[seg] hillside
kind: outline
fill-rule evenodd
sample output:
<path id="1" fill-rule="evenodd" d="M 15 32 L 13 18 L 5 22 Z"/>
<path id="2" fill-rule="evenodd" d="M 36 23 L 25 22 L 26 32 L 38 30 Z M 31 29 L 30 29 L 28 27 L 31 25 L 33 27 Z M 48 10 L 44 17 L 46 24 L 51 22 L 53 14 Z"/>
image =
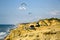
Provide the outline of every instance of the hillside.
<path id="1" fill-rule="evenodd" d="M 8 34 L 4 40 L 60 40 L 60 19 L 56 18 L 51 18 L 49 19 L 43 19 L 36 22 L 24 23 L 19 24 L 17 25 L 18 27 L 12 30 L 10 30 L 9 36 Z"/>

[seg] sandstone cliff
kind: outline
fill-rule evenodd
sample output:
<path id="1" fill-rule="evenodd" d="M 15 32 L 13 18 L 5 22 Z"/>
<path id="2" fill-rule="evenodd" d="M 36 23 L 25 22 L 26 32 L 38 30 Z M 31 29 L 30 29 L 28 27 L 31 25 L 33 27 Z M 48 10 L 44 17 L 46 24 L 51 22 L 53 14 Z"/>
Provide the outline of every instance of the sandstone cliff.
<path id="1" fill-rule="evenodd" d="M 60 40 L 60 19 L 55 18 L 51 18 L 49 19 L 43 19 L 36 22 L 26 23 L 22 23 L 17 25 L 19 26 L 17 28 L 10 31 L 9 35 L 6 36 L 5 40 Z"/>

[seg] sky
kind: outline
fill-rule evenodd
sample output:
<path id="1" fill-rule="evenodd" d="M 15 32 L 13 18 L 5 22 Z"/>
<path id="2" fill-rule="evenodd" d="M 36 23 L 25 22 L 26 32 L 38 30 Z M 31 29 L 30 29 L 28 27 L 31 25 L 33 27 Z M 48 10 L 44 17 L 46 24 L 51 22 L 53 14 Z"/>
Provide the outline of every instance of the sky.
<path id="1" fill-rule="evenodd" d="M 60 0 L 0 0 L 0 24 L 12 24 L 23 23 L 36 21 L 40 19 L 46 18 L 57 17 L 55 18 L 60 18 Z"/>

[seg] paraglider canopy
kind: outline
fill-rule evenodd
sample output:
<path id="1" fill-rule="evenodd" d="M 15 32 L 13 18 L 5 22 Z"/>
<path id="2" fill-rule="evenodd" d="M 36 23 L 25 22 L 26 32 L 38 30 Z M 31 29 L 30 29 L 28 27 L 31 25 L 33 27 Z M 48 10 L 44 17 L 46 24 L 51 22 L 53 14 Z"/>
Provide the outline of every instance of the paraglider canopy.
<path id="1" fill-rule="evenodd" d="M 23 2 L 22 4 L 21 2 L 21 6 L 27 6 L 27 4 Z"/>
<path id="2" fill-rule="evenodd" d="M 26 10 L 27 8 L 27 4 L 23 2 L 22 4 L 21 2 L 19 9 L 22 10 Z"/>

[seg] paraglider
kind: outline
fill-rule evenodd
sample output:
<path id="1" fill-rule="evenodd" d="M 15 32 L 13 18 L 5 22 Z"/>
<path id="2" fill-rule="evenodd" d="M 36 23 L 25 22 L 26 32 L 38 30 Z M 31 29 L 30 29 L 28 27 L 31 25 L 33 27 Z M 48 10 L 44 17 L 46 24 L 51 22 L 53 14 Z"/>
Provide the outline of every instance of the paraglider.
<path id="1" fill-rule="evenodd" d="M 20 7 L 18 8 L 21 10 L 26 10 L 27 8 L 27 4 L 25 3 L 21 3 Z"/>
<path id="2" fill-rule="evenodd" d="M 27 6 L 27 4 L 25 3 L 21 3 L 21 6 Z"/>
<path id="3" fill-rule="evenodd" d="M 28 15 L 29 13 L 29 15 L 33 13 L 29 12 Z"/>
<path id="4" fill-rule="evenodd" d="M 26 9 L 30 9 L 26 6 L 28 5 L 24 2 L 23 1 L 20 5 L 19 10 L 26 11 L 28 10 Z M 31 15 L 33 13 L 29 12 L 28 11 L 28 15 Z"/>

